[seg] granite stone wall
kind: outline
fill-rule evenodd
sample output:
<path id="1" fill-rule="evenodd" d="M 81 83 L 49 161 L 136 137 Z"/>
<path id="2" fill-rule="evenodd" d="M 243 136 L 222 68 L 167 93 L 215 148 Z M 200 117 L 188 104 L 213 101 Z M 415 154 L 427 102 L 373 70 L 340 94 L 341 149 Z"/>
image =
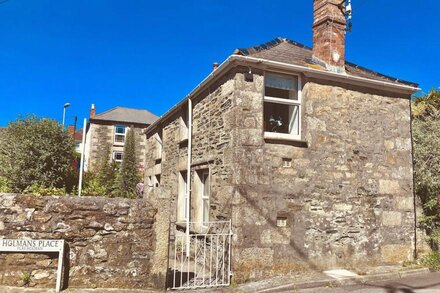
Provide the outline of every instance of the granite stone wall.
<path id="1" fill-rule="evenodd" d="M 297 142 L 264 140 L 262 119 L 264 84 L 262 75 L 254 74 L 254 82 L 236 82 L 241 89 L 242 103 L 239 107 L 244 121 L 249 120 L 253 123 L 243 123 L 236 138 L 238 147 L 235 160 L 236 188 L 233 210 L 235 275 L 238 280 L 258 279 L 291 271 L 342 267 L 356 269 L 371 265 L 395 264 L 412 259 L 415 239 L 414 230 L 414 211 L 409 97 L 348 85 L 303 78 L 302 125 L 302 141 Z M 238 73 L 237 80 L 243 80 Z M 279 220 L 286 221 L 281 226 Z"/>
<path id="2" fill-rule="evenodd" d="M 17 239 L 64 239 L 66 244 L 65 251 L 65 270 L 64 287 L 95 288 L 163 288 L 165 283 L 164 274 L 152 274 L 155 247 L 155 222 L 156 212 L 146 200 L 136 200 L 82 197 L 38 197 L 30 195 L 0 194 L 0 238 Z M 18 286 L 23 285 L 20 278 L 26 274 L 30 275 L 30 287 L 55 288 L 57 261 L 58 253 L 8 253 L 0 252 L 0 285 Z"/>

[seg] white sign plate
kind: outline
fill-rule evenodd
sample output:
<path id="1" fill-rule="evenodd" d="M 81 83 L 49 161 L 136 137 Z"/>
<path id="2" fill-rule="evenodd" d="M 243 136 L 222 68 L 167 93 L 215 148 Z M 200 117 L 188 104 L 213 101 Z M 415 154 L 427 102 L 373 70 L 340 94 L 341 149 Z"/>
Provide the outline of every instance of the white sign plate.
<path id="1" fill-rule="evenodd" d="M 0 239 L 0 252 L 15 252 L 19 253 L 24 252 L 33 252 L 37 253 L 50 252 L 59 252 L 58 261 L 57 277 L 56 286 L 56 292 L 61 292 L 61 280 L 63 264 L 64 254 L 64 240 L 60 240 L 40 239 L 36 240 L 32 239 Z"/>
<path id="2" fill-rule="evenodd" d="M 44 240 L 22 239 L 0 239 L 0 251 L 11 252 L 59 252 L 63 249 L 64 245 L 64 240 Z"/>

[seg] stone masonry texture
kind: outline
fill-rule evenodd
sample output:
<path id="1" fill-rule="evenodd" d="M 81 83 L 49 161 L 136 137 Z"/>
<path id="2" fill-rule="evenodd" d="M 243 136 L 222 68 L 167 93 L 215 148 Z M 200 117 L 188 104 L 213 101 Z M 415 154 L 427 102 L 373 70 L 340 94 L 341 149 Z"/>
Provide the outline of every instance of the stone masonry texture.
<path id="1" fill-rule="evenodd" d="M 145 136 L 143 132 L 146 128 L 145 126 L 137 125 L 127 125 L 123 123 L 114 123 L 102 121 L 100 122 L 92 122 L 91 126 L 91 130 L 90 155 L 88 165 L 89 170 L 94 170 L 98 167 L 104 153 L 106 146 L 109 145 L 111 146 L 111 154 L 112 156 L 114 151 L 123 151 L 124 147 L 123 145 L 114 144 L 114 129 L 115 125 L 125 125 L 134 128 L 135 133 L 136 151 L 137 163 L 139 170 L 143 171 L 145 154 Z"/>
<path id="2" fill-rule="evenodd" d="M 194 184 L 194 172 L 201 168 L 210 168 L 211 179 L 210 221 L 233 220 L 232 270 L 237 283 L 305 270 L 370 265 L 396 264 L 411 259 L 414 245 L 414 218 L 409 96 L 340 83 L 312 79 L 303 76 L 301 115 L 302 142 L 271 141 L 264 138 L 263 116 L 264 102 L 264 70 L 253 69 L 252 79 L 245 78 L 248 68 L 236 67 L 194 99 L 193 157 L 191 171 Z M 179 126 L 177 113 L 163 121 L 156 131 L 161 134 L 163 147 L 161 161 L 156 160 L 150 156 L 157 144 L 150 133 L 147 142 L 146 173 L 160 172 L 160 186 L 147 188 L 145 196 L 159 209 L 158 213 L 170 213 L 169 218 L 175 221 L 178 189 L 178 172 L 186 169 L 187 147 L 176 139 Z M 286 220 L 286 227 L 277 227 L 277 217 Z M 282 165 L 285 159 L 291 160 L 291 166 Z M 196 203 L 192 200 L 191 213 L 195 212 Z M 163 232 L 167 231 L 167 224 L 163 224 Z"/>
<path id="3" fill-rule="evenodd" d="M 155 222 L 156 212 L 146 200 L 133 200 L 85 197 L 81 198 L 65 197 L 39 197 L 28 195 L 0 194 L 0 238 L 19 239 L 64 239 L 66 243 L 65 254 L 65 274 L 64 287 L 75 288 L 163 288 L 164 280 L 163 276 L 152 274 L 155 245 Z M 0 252 L 0 285 L 19 286 L 21 283 L 20 278 L 25 274 L 30 274 L 30 286 L 49 288 L 55 287 L 58 253 L 8 253 Z"/>

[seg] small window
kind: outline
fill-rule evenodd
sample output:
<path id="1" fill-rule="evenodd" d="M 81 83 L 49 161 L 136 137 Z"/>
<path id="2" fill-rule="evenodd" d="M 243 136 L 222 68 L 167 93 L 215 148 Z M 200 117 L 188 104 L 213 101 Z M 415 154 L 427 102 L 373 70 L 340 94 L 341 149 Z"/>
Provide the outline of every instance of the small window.
<path id="1" fill-rule="evenodd" d="M 301 111 L 301 80 L 299 76 L 291 76 L 268 73 L 265 77 L 264 115 L 264 128 L 266 137 L 285 137 L 294 138 L 299 140 L 301 135 L 300 123 Z M 275 133 L 280 135 L 270 135 Z"/>
<path id="2" fill-rule="evenodd" d="M 287 217 L 277 217 L 277 227 L 286 227 L 287 225 Z"/>
<path id="3" fill-rule="evenodd" d="M 284 168 L 288 168 L 292 166 L 291 161 L 292 163 L 292 159 L 288 158 L 283 158 L 283 166 Z"/>
<path id="4" fill-rule="evenodd" d="M 160 186 L 160 179 L 161 175 L 159 174 L 157 175 L 155 175 L 154 178 L 154 188 L 156 188 Z"/>
<path id="5" fill-rule="evenodd" d="M 126 126 L 120 125 L 116 125 L 114 129 L 114 143 L 117 144 L 123 144 L 125 143 L 125 139 L 127 128 Z"/>
<path id="6" fill-rule="evenodd" d="M 188 109 L 186 108 L 181 111 L 181 116 L 179 120 L 179 142 L 182 142 L 187 140 L 188 138 L 188 123 L 189 125 L 188 116 Z"/>
<path id="7" fill-rule="evenodd" d="M 122 162 L 123 158 L 123 152 L 118 151 L 114 151 L 116 152 L 113 152 L 113 160 L 116 162 Z"/>

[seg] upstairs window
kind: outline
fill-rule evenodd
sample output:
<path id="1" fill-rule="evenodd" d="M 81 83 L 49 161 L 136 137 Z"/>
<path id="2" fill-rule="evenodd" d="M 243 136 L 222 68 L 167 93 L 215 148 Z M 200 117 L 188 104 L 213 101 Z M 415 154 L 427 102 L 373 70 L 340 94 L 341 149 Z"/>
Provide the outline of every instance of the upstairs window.
<path id="1" fill-rule="evenodd" d="M 123 145 L 125 143 L 125 139 L 126 135 L 127 127 L 123 125 L 116 125 L 114 128 L 114 143 L 117 144 Z"/>
<path id="2" fill-rule="evenodd" d="M 265 77 L 264 115 L 264 123 L 265 137 L 275 139 L 284 139 L 301 140 L 301 79 L 299 75 L 285 75 L 269 73 Z"/>

